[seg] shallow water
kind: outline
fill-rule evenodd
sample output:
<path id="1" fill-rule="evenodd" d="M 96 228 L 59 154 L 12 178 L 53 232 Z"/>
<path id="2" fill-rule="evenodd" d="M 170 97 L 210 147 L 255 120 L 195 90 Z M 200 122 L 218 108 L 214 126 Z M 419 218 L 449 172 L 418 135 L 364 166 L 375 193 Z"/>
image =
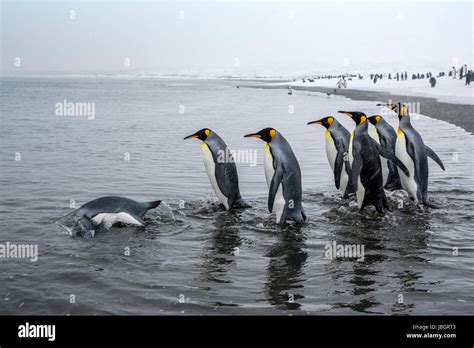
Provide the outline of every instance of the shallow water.
<path id="1" fill-rule="evenodd" d="M 432 198 L 443 205 L 442 209 L 419 212 L 401 191 L 388 194 L 394 212 L 379 218 L 371 209 L 359 214 L 354 203 L 344 202 L 334 187 L 324 148 L 324 130 L 319 126 L 306 126 L 306 122 L 344 110 L 362 110 L 370 114 L 380 112 L 373 102 L 353 101 L 342 97 L 298 91 L 288 96 L 286 91 L 234 87 L 240 82 L 222 81 L 67 79 L 4 79 L 1 83 L 1 143 L 0 154 L 2 191 L 0 204 L 1 242 L 38 244 L 39 256 L 37 263 L 26 259 L 0 259 L 0 314 L 362 314 L 472 314 L 474 310 L 474 238 L 472 225 L 473 195 L 473 136 L 454 125 L 422 116 L 412 121 L 427 143 L 437 152 L 445 164 L 446 173 L 430 160 L 430 190 Z M 276 227 L 274 216 L 267 213 L 267 191 L 263 167 L 263 142 L 242 136 L 268 126 L 279 129 L 291 144 L 302 168 L 304 196 L 302 200 L 309 220 L 303 227 Z M 141 201 L 165 200 L 158 210 L 149 212 L 146 229 L 114 228 L 91 239 L 73 238 L 56 220 L 71 211 L 71 199 L 78 206 L 92 199 L 108 195 L 120 195 Z M 252 205 L 252 209 L 231 213 L 219 210 L 202 162 L 200 144 L 195 140 L 182 141 L 183 137 L 207 126 L 220 134 L 232 150 L 257 151 L 257 165 L 238 163 L 242 196 Z M 325 258 L 325 245 L 332 243 L 365 245 L 364 261 L 347 258 L 331 260 Z M 95 102 L 95 119 L 89 120 L 84 116 L 55 116 L 55 105 L 65 99 L 72 102 Z M 345 115 L 336 117 L 351 130 L 353 122 Z M 21 161 L 15 161 L 15 153 L 20 153 Z M 453 248 L 457 248 L 459 256 L 453 256 Z M 396 125 L 396 117 L 387 118 Z"/>

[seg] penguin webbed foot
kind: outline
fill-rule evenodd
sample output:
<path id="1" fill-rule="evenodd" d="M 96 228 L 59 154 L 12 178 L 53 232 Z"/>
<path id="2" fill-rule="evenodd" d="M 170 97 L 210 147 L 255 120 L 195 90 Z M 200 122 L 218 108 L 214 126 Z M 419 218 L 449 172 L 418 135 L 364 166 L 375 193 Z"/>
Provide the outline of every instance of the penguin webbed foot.
<path id="1" fill-rule="evenodd" d="M 252 206 L 247 203 L 242 199 L 240 199 L 233 203 L 231 210 L 232 209 L 245 209 L 252 208 Z"/>

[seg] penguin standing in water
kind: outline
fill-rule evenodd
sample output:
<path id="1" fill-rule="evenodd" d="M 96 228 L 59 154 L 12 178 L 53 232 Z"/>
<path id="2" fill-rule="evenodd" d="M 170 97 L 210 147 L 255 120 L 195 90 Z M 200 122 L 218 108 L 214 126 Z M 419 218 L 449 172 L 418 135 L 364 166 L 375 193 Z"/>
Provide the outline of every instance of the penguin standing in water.
<path id="1" fill-rule="evenodd" d="M 368 205 L 374 205 L 378 213 L 383 214 L 385 208 L 390 211 L 383 186 L 383 181 L 380 155 L 395 162 L 397 166 L 401 166 L 403 170 L 406 170 L 405 166 L 391 153 L 377 143 L 368 133 L 368 125 L 367 116 L 361 112 L 356 112 L 338 111 L 349 116 L 356 122 L 356 127 L 351 136 L 349 151 L 349 155 L 351 162 L 352 171 L 351 176 L 353 184 L 356 189 L 356 195 L 359 209 L 361 210 Z"/>
<path id="2" fill-rule="evenodd" d="M 202 140 L 202 149 L 204 154 L 203 159 L 206 169 L 208 175 L 214 190 L 219 200 L 224 206 L 226 210 L 251 207 L 241 198 L 239 187 L 237 169 L 233 157 L 224 141 L 214 132 L 207 128 L 204 128 L 195 133 L 185 137 L 184 140 L 191 138 L 196 138 Z"/>
<path id="3" fill-rule="evenodd" d="M 429 201 L 428 194 L 428 179 L 429 175 L 428 160 L 428 156 L 432 159 L 445 171 L 444 165 L 438 156 L 432 149 L 425 145 L 421 136 L 413 127 L 411 124 L 408 106 L 402 103 L 397 103 L 396 105 L 392 104 L 385 105 L 397 113 L 399 120 L 399 125 L 397 138 L 395 148 L 395 154 L 404 164 L 409 172 L 409 176 L 399 170 L 401 184 L 404 190 L 407 191 L 410 197 L 415 203 L 434 208 L 439 208 L 439 206 Z"/>
<path id="4" fill-rule="evenodd" d="M 269 212 L 271 213 L 275 210 L 277 224 L 284 224 L 287 220 L 291 220 L 301 225 L 307 219 L 302 204 L 302 184 L 300 167 L 291 147 L 284 137 L 279 132 L 272 128 L 266 128 L 258 132 L 245 135 L 244 137 L 255 137 L 261 139 L 266 142 L 265 147 L 265 173 L 267 184 L 269 188 L 268 205 Z"/>
<path id="5" fill-rule="evenodd" d="M 350 193 L 355 193 L 350 178 L 349 150 L 350 132 L 333 117 L 329 116 L 316 121 L 308 122 L 307 125 L 315 124 L 319 124 L 326 128 L 325 144 L 328 161 L 333 171 L 336 188 L 342 192 L 344 198 L 347 198 Z"/>
<path id="6" fill-rule="evenodd" d="M 397 134 L 391 125 L 380 115 L 375 115 L 368 118 L 369 122 L 374 125 L 373 134 L 374 139 L 383 147 L 394 154 L 395 152 L 395 143 L 397 138 Z M 384 187 L 389 190 L 394 190 L 401 189 L 401 185 L 399 175 L 395 164 L 382 157 L 381 160 L 383 179 Z"/>

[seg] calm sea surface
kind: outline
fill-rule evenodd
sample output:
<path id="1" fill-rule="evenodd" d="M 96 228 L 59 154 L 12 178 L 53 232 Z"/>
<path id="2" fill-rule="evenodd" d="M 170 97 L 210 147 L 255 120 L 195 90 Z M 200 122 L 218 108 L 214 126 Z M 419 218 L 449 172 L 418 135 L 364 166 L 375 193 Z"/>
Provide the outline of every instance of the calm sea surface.
<path id="1" fill-rule="evenodd" d="M 324 147 L 324 129 L 318 126 L 305 126 L 308 121 L 333 114 L 351 130 L 354 124 L 347 116 L 335 114 L 337 110 L 360 110 L 371 114 L 380 112 L 373 102 L 357 101 L 315 93 L 296 91 L 289 97 L 286 91 L 235 87 L 242 82 L 195 80 L 46 79 L 2 79 L 1 83 L 0 170 L 0 243 L 38 244 L 38 262 L 25 259 L 0 259 L 0 314 L 161 314 L 165 315 L 214 314 L 474 314 L 473 135 L 453 125 L 422 116 L 412 121 L 427 143 L 438 153 L 447 168 L 445 173 L 430 159 L 430 197 L 444 205 L 442 209 L 419 212 L 401 191 L 388 194 L 394 212 L 378 218 L 370 209 L 360 214 L 354 204 L 343 201 L 334 186 Z M 267 212 L 267 190 L 263 166 L 263 142 L 242 136 L 269 126 L 278 129 L 291 144 L 302 168 L 304 193 L 303 202 L 309 221 L 301 228 L 275 226 L 275 217 Z M 78 205 L 105 195 L 121 195 L 140 201 L 165 200 L 158 210 L 148 212 L 146 229 L 113 228 L 91 239 L 72 237 L 57 219 L 71 212 L 70 203 Z M 234 213 L 220 211 L 202 162 L 200 144 L 195 140 L 183 141 L 183 137 L 205 127 L 215 130 L 232 149 L 257 155 L 257 163 L 238 163 L 241 194 L 254 208 Z M 335 242 L 341 244 L 362 244 L 365 248 L 364 262 L 346 258 L 330 260 L 325 257 L 325 245 Z M 95 103 L 95 118 L 55 115 L 56 104 L 65 101 Z M 396 116 L 387 118 L 395 126 Z"/>

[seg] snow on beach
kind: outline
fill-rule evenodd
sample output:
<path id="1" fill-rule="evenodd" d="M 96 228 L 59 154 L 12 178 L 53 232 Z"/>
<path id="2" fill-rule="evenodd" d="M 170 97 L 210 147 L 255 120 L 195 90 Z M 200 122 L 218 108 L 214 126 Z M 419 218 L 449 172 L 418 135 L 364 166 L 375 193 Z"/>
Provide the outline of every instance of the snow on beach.
<path id="1" fill-rule="evenodd" d="M 398 81 L 392 77 L 391 81 L 386 77 L 377 81 L 375 84 L 366 74 L 362 80 L 357 77 L 352 77 L 352 81 L 347 79 L 347 89 L 355 89 L 359 90 L 385 92 L 397 95 L 428 97 L 434 98 L 441 102 L 456 104 L 463 104 L 474 105 L 474 83 L 470 86 L 465 86 L 465 79 L 454 79 L 448 76 L 440 77 L 436 78 L 437 82 L 434 88 L 431 87 L 427 78 L 411 80 L 411 74 L 409 74 L 409 80 Z M 310 82 L 306 78 L 304 83 L 301 79 L 291 82 L 271 83 L 267 85 L 278 86 L 307 87 L 316 87 L 337 88 L 338 78 L 326 79 L 315 79 L 314 82 Z"/>

